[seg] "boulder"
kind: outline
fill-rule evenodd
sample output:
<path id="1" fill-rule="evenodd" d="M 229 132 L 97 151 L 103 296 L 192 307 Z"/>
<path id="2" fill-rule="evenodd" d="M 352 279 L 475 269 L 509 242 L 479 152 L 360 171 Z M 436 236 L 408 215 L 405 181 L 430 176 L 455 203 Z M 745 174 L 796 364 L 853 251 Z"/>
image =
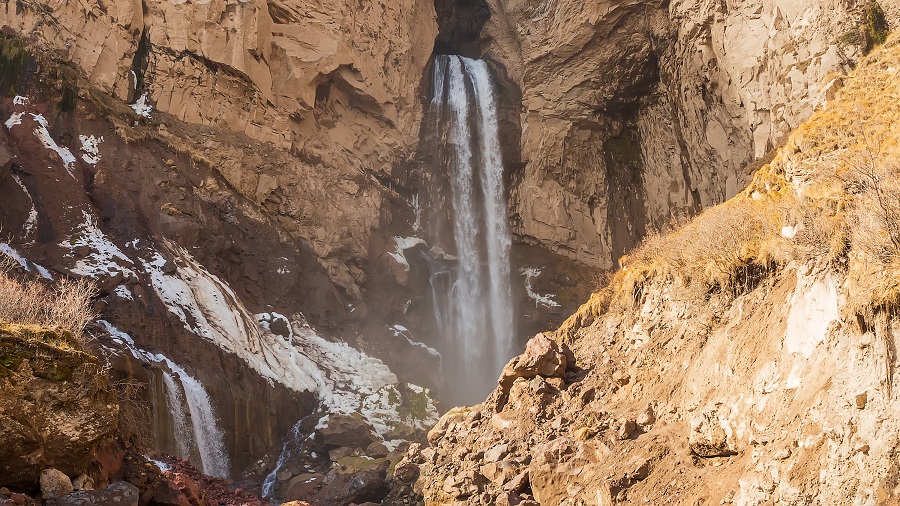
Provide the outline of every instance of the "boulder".
<path id="1" fill-rule="evenodd" d="M 404 459 L 395 466 L 393 474 L 394 479 L 410 485 L 413 484 L 420 474 L 420 469 L 418 465 L 408 459 L 408 457 L 404 457 Z"/>
<path id="2" fill-rule="evenodd" d="M 196 506 L 188 498 L 185 493 L 180 490 L 173 480 L 164 479 L 157 485 L 152 494 L 152 503 L 162 506 Z"/>
<path id="3" fill-rule="evenodd" d="M 528 342 L 524 353 L 514 358 L 504 367 L 498 383 L 506 390 L 519 378 L 531 379 L 538 376 L 547 377 L 564 377 L 567 366 L 566 353 L 562 347 L 566 346 L 560 344 L 541 333 L 531 338 Z"/>
<path id="4" fill-rule="evenodd" d="M 338 414 L 333 414 L 329 416 L 323 427 L 316 430 L 317 440 L 328 450 L 341 447 L 358 448 L 364 449 L 374 442 L 378 441 L 378 437 L 376 436 L 372 427 L 361 415 L 355 413 L 350 415 Z"/>
<path id="5" fill-rule="evenodd" d="M 91 490 L 85 490 L 71 493 L 56 499 L 56 506 L 138 506 L 139 496 L 139 489 L 135 486 L 129 483 L 120 481 L 110 485 L 104 490 L 99 491 Z"/>
<path id="6" fill-rule="evenodd" d="M 74 488 L 70 479 L 67 475 L 56 469 L 51 468 L 42 470 L 40 477 L 40 485 L 43 499 L 55 499 L 73 491 Z"/>
<path id="7" fill-rule="evenodd" d="M 173 485 L 184 495 L 191 504 L 203 505 L 203 494 L 193 480 L 187 475 L 183 473 L 174 473 L 172 480 Z"/>
<path id="8" fill-rule="evenodd" d="M 35 327 L 26 329 L 0 324 L 0 443 L 0 476 L 4 485 L 15 488 L 32 489 L 52 478 L 42 478 L 42 471 L 51 468 L 66 476 L 79 476 L 89 468 L 100 447 L 112 437 L 115 431 L 119 409 L 117 400 L 98 359 L 82 351 L 54 346 L 46 343 L 67 342 L 66 337 L 55 331 Z M 41 488 L 55 495 L 73 491 L 69 477 L 64 479 L 52 472 L 65 487 L 58 489 Z"/>

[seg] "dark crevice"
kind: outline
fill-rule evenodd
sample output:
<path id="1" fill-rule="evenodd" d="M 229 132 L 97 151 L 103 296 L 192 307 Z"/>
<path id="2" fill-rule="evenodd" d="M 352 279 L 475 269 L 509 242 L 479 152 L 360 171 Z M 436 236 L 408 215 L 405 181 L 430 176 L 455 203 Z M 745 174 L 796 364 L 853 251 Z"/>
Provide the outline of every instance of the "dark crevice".
<path id="1" fill-rule="evenodd" d="M 481 58 L 481 52 L 480 41 L 482 28 L 490 17 L 490 11 L 486 0 L 435 0 L 435 7 L 438 23 L 439 33 L 435 41 L 434 54 L 455 54 L 473 58 Z"/>

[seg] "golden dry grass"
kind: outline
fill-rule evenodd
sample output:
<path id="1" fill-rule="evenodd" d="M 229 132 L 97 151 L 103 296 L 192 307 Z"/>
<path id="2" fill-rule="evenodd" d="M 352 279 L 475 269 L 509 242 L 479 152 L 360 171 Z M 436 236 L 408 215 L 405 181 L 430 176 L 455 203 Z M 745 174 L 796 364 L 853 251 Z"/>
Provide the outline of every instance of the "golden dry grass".
<path id="1" fill-rule="evenodd" d="M 60 344 L 69 345 L 80 339 L 86 326 L 96 318 L 91 303 L 95 288 L 92 282 L 85 280 L 75 281 L 63 278 L 50 286 L 38 280 L 19 280 L 11 275 L 11 263 L 5 260 L 0 263 L 0 323 L 19 325 L 18 329 L 24 331 L 30 326 L 58 331 Z"/>
<path id="2" fill-rule="evenodd" d="M 559 336 L 569 340 L 577 329 L 587 325 L 612 308 L 632 307 L 648 283 L 665 283 L 681 287 L 701 300 L 713 291 L 734 297 L 753 287 L 760 276 L 771 275 L 792 262 L 833 269 L 846 274 L 847 310 L 865 318 L 900 307 L 900 46 L 895 35 L 871 53 L 850 76 L 830 76 L 843 86 L 836 99 L 826 104 L 792 134 L 785 145 L 756 172 L 750 186 L 734 198 L 702 213 L 676 232 L 649 236 L 626 258 L 608 286 L 596 294 L 559 329 Z"/>

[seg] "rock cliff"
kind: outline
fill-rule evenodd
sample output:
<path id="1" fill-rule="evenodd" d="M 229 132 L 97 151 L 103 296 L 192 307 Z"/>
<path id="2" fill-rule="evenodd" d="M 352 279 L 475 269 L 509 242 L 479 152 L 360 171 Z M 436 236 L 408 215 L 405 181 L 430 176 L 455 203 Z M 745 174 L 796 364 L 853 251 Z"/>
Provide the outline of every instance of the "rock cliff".
<path id="1" fill-rule="evenodd" d="M 503 371 L 497 388 L 483 404 L 450 410 L 428 435 L 432 447 L 412 451 L 408 458 L 420 465 L 425 504 L 741 504 L 894 504 L 898 498 L 895 373 L 897 279 L 896 212 L 898 208 L 896 100 L 900 47 L 896 38 L 871 54 L 853 74 L 840 76 L 844 87 L 786 139 L 785 146 L 755 174 L 749 187 L 722 205 L 711 208 L 674 233 L 650 237 L 625 262 L 621 271 L 555 334 L 555 340 L 540 334 Z"/>
<path id="2" fill-rule="evenodd" d="M 515 182 L 511 204 L 520 237 L 584 262 L 609 268 L 649 230 L 658 229 L 674 216 L 690 215 L 735 195 L 753 176 L 747 165 L 781 145 L 788 133 L 808 117 L 827 92 L 832 75 L 848 71 L 869 46 L 864 27 L 875 4 L 867 1 L 664 1 L 540 2 L 491 0 L 491 17 L 483 31 L 483 52 L 506 69 L 511 84 L 522 91 L 521 157 L 527 165 Z"/>

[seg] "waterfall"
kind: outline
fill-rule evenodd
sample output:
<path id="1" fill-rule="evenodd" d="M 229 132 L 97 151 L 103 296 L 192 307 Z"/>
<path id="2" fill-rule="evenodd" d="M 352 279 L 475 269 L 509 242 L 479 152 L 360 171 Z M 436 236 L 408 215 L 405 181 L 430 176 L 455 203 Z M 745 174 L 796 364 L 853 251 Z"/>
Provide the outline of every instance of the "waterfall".
<path id="1" fill-rule="evenodd" d="M 224 434 L 220 428 L 209 396 L 202 384 L 195 378 L 187 374 L 185 370 L 164 356 L 158 354 L 152 356 L 160 359 L 173 373 L 163 370 L 163 380 L 166 390 L 166 396 L 172 421 L 177 455 L 183 458 L 197 457 L 192 459 L 205 474 L 217 477 L 227 477 L 229 473 L 229 461 L 224 442 Z M 176 375 L 179 381 L 174 380 Z"/>
<path id="2" fill-rule="evenodd" d="M 228 458 L 224 446 L 224 436 L 218 425 L 209 396 L 199 381 L 188 375 L 180 376 L 191 417 L 194 437 L 200 457 L 204 473 L 218 477 L 227 477 L 229 472 Z"/>
<path id="3" fill-rule="evenodd" d="M 227 477 L 230 470 L 229 458 L 224 443 L 224 434 L 220 427 L 207 391 L 198 380 L 190 375 L 179 365 L 164 355 L 152 353 L 137 347 L 131 336 L 117 328 L 105 320 L 98 320 L 99 324 L 103 325 L 114 341 L 126 347 L 135 358 L 146 363 L 166 366 L 160 368 L 166 390 L 166 397 L 172 419 L 174 436 L 176 443 L 176 452 L 180 458 L 189 458 L 196 447 L 196 459 L 192 459 L 204 473 L 216 477 Z"/>
<path id="4" fill-rule="evenodd" d="M 184 397 L 174 377 L 167 371 L 163 371 L 163 380 L 166 391 L 166 396 L 173 425 L 173 433 L 176 444 L 176 454 L 183 457 L 190 455 L 192 444 L 192 429 L 188 421 L 184 408 L 185 404 Z"/>
<path id="5" fill-rule="evenodd" d="M 445 270 L 432 271 L 432 286 L 436 317 L 441 330 L 445 356 L 451 357 L 452 381 L 451 395 L 459 394 L 461 400 L 469 401 L 481 398 L 508 359 L 512 350 L 514 331 L 509 256 L 511 241 L 508 224 L 495 92 L 489 69 L 484 61 L 455 56 L 436 56 L 434 66 L 432 106 L 440 129 L 446 123 L 445 159 L 448 163 L 448 175 L 452 207 L 452 229 L 457 261 L 448 283 Z"/>

